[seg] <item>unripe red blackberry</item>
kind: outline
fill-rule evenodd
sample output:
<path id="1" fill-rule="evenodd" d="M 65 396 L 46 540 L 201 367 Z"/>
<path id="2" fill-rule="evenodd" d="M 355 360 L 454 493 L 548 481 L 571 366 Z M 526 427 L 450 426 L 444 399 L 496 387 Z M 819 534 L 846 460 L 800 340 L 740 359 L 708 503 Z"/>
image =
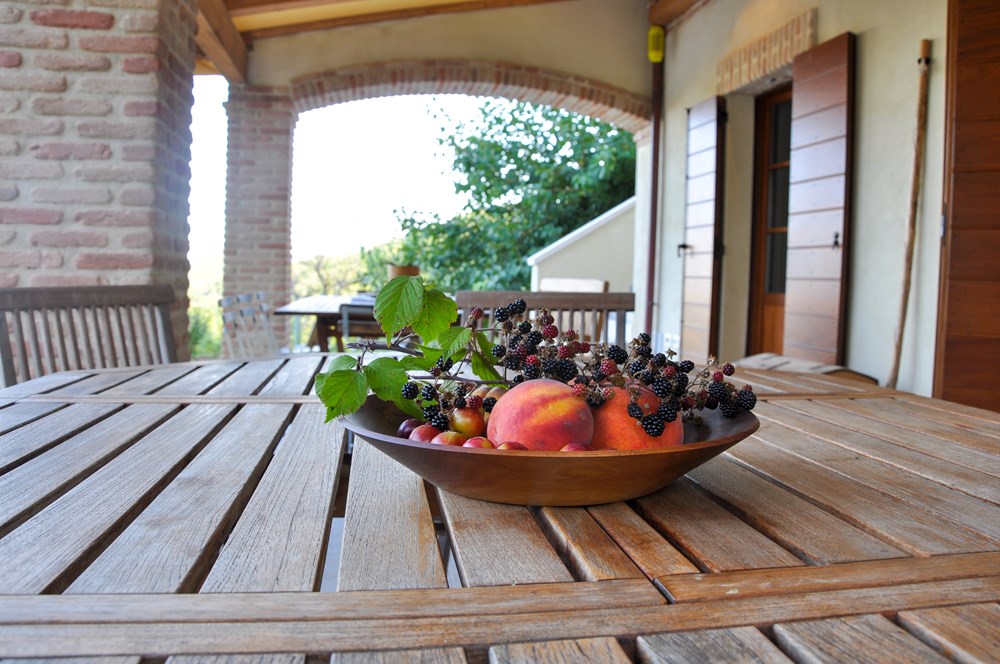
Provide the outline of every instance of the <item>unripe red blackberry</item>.
<path id="1" fill-rule="evenodd" d="M 734 375 L 735 371 L 735 367 L 732 363 L 727 363 L 722 366 L 722 371 L 726 376 L 730 376 Z"/>
<path id="2" fill-rule="evenodd" d="M 471 395 L 466 397 L 466 407 L 474 409 L 478 409 L 482 407 L 484 399 L 479 395 Z"/>
<path id="3" fill-rule="evenodd" d="M 619 372 L 617 364 L 613 361 L 609 359 L 606 359 L 601 362 L 600 366 L 599 371 L 606 376 L 610 376 Z"/>
<path id="4" fill-rule="evenodd" d="M 553 339 L 557 337 L 559 333 L 558 328 L 553 324 L 549 324 L 544 326 L 541 333 L 544 339 Z"/>
<path id="5" fill-rule="evenodd" d="M 478 307 L 474 307 L 470 312 L 470 319 L 476 321 L 482 319 L 484 312 L 482 308 Z"/>

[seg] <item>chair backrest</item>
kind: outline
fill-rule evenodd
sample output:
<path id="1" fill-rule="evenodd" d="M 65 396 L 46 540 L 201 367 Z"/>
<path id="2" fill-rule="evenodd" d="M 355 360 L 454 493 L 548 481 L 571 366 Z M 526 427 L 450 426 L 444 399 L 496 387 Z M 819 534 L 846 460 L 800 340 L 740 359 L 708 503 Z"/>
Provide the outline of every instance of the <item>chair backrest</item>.
<path id="1" fill-rule="evenodd" d="M 168 307 L 176 301 L 173 289 L 170 285 L 141 285 L 133 286 L 54 287 L 0 289 L 0 315 L 4 316 L 0 329 L 0 362 L 5 386 L 62 370 L 90 369 L 167 363 L 176 361 L 177 356 Z"/>
<path id="2" fill-rule="evenodd" d="M 226 357 L 237 359 L 277 356 L 280 349 L 271 324 L 271 310 L 264 291 L 220 298 L 219 303 L 223 320 L 223 350 Z"/>
<path id="3" fill-rule="evenodd" d="M 454 295 L 464 323 L 473 307 L 482 308 L 488 321 L 494 308 L 506 305 L 518 298 L 524 299 L 528 305 L 530 315 L 540 309 L 546 309 L 558 320 L 564 321 L 560 330 L 573 329 L 593 342 L 615 343 L 624 347 L 626 340 L 626 315 L 635 309 L 635 293 L 618 292 L 604 293 L 590 293 L 523 291 L 459 291 Z M 608 322 L 601 330 L 596 329 L 596 322 L 599 318 Z"/>
<path id="4" fill-rule="evenodd" d="M 584 278 L 547 277 L 540 279 L 539 290 L 544 291 L 592 293 L 608 293 L 610 284 L 607 280 Z M 588 331 L 582 335 L 582 340 L 592 341 L 601 337 L 604 324 L 604 315 L 600 313 L 586 313 L 583 318 L 583 322 L 578 324 L 581 329 Z M 556 319 L 555 323 L 559 328 L 572 327 L 567 320 L 569 314 L 561 311 L 560 315 L 553 315 Z"/>

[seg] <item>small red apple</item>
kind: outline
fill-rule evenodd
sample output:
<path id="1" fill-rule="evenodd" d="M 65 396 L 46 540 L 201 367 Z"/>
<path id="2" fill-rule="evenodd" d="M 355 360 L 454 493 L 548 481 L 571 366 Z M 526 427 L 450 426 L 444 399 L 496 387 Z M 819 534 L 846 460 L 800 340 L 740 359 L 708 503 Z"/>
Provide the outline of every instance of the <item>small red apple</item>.
<path id="1" fill-rule="evenodd" d="M 468 439 L 463 445 L 465 447 L 486 448 L 491 449 L 495 447 L 492 441 L 485 437 L 481 436 L 476 436 Z"/>
<path id="2" fill-rule="evenodd" d="M 403 421 L 399 426 L 396 435 L 402 438 L 408 438 L 410 434 L 414 429 L 422 424 L 422 420 L 415 418 L 410 418 Z"/>
<path id="3" fill-rule="evenodd" d="M 528 450 L 527 446 L 519 442 L 515 441 L 508 441 L 497 445 L 497 449 L 504 450 Z"/>
<path id="4" fill-rule="evenodd" d="M 408 439 L 422 442 L 429 442 L 437 435 L 442 432 L 429 423 L 425 423 L 418 426 L 410 433 Z"/>
<path id="5" fill-rule="evenodd" d="M 451 415 L 450 421 L 452 429 L 469 437 L 480 436 L 486 429 L 486 423 L 482 413 L 476 409 L 466 407 L 455 409 Z"/>
<path id="6" fill-rule="evenodd" d="M 560 451 L 568 452 L 583 451 L 591 451 L 594 449 L 591 445 L 584 443 L 577 442 L 573 442 L 566 445 L 561 448 Z"/>
<path id="7" fill-rule="evenodd" d="M 456 446 L 462 446 L 468 438 L 460 432 L 454 431 L 445 431 L 436 435 L 430 442 L 436 444 Z"/>

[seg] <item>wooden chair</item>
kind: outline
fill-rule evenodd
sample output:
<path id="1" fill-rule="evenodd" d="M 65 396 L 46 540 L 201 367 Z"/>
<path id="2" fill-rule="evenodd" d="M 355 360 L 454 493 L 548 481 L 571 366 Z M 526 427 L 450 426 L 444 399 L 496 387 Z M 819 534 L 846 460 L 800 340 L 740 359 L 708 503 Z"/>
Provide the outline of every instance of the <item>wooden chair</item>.
<path id="1" fill-rule="evenodd" d="M 264 291 L 220 298 L 219 303 L 223 320 L 223 350 L 227 358 L 240 359 L 275 356 L 280 353 L 280 347 L 274 334 L 270 319 L 271 310 Z"/>
<path id="2" fill-rule="evenodd" d="M 581 293 L 608 293 L 610 284 L 607 280 L 584 278 L 545 277 L 539 280 L 539 291 L 547 291 Z M 584 330 L 594 330 L 582 336 L 582 340 L 589 341 L 600 338 L 603 330 L 604 318 L 602 313 L 584 315 L 583 321 L 579 326 Z M 555 324 L 561 329 L 572 326 L 565 320 L 567 316 L 565 311 L 556 317 Z"/>
<path id="3" fill-rule="evenodd" d="M 173 289 L 170 285 L 126 286 L 16 288 L 0 289 L 0 315 L 4 316 L 0 330 L 0 361 L 6 386 L 62 370 L 106 368 L 175 362 L 177 356 L 168 307 L 176 301 Z"/>
<path id="4" fill-rule="evenodd" d="M 487 323 L 494 308 L 506 305 L 518 298 L 524 299 L 529 307 L 529 314 L 533 317 L 533 312 L 545 308 L 558 320 L 563 321 L 563 329 L 574 329 L 584 337 L 594 342 L 614 343 L 622 346 L 626 345 L 626 314 L 635 308 L 635 293 L 615 292 L 597 293 L 502 291 L 459 291 L 454 295 L 464 323 L 473 307 L 483 308 Z M 614 335 L 609 335 L 610 325 L 601 325 L 601 329 L 597 329 L 597 320 L 611 320 L 612 314 L 614 318 Z"/>

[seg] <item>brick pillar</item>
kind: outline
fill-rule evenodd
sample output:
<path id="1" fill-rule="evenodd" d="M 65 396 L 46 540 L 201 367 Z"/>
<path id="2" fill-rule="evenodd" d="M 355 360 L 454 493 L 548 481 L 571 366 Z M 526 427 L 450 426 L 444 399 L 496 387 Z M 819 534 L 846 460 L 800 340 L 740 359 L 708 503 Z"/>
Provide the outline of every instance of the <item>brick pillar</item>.
<path id="1" fill-rule="evenodd" d="M 0 286 L 78 285 L 168 283 L 174 286 L 178 300 L 173 317 L 179 357 L 187 359 L 187 272 L 190 133 L 196 21 L 195 0 L 60 0 L 56 2 L 5 2 L 0 5 Z"/>
<path id="2" fill-rule="evenodd" d="M 288 303 L 291 293 L 290 200 L 292 131 L 296 116 L 288 88 L 231 86 L 226 107 L 229 119 L 225 241 L 223 290 L 225 295 L 264 291 L 273 307 Z M 273 322 L 281 345 L 288 345 L 286 318 L 277 316 Z"/>

